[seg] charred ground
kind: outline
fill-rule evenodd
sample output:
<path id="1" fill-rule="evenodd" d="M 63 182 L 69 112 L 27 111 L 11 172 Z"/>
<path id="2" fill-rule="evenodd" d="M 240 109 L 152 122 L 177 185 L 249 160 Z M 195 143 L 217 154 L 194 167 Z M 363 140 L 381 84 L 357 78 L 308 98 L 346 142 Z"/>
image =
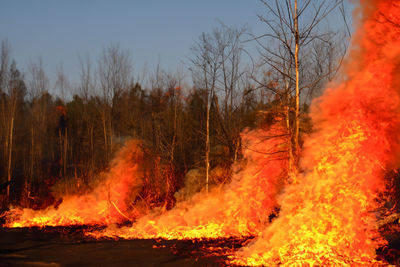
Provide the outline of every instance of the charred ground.
<path id="1" fill-rule="evenodd" d="M 197 240 L 189 240 L 137 239 L 133 240 L 109 239 L 98 240 L 85 236 L 85 232 L 89 230 L 99 230 L 103 227 L 83 226 L 72 226 L 68 227 L 62 227 L 0 228 L 0 266 L 128 266 L 227 266 L 226 259 L 235 251 L 252 241 L 252 237 Z M 399 232 L 400 226 L 397 220 L 380 228 L 388 241 L 388 245 L 377 250 L 378 258 L 391 264 L 398 264 L 400 260 L 400 236 Z"/>
<path id="2" fill-rule="evenodd" d="M 16 228 L 13 229 L 5 228 L 0 230 L 0 266 L 74 266 L 78 265 L 85 266 L 198 266 L 223 266 L 229 253 L 239 248 L 248 242 L 249 238 L 238 239 L 234 238 L 211 240 L 179 240 L 112 240 L 97 240 L 85 237 L 84 232 L 94 227 L 79 226 L 81 227 L 74 227 Z"/>

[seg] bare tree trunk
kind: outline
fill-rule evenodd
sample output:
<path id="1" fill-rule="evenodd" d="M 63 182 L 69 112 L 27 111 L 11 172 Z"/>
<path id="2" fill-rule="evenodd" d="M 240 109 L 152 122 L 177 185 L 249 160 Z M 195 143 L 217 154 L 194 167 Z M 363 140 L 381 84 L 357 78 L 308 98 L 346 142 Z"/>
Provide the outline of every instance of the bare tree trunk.
<path id="1" fill-rule="evenodd" d="M 60 164 L 62 164 L 62 166 L 60 166 L 59 173 L 60 177 L 63 176 L 63 171 L 64 159 L 63 148 L 63 144 L 62 131 L 60 128 L 58 132 L 58 136 L 59 148 Z"/>
<path id="2" fill-rule="evenodd" d="M 303 1 L 293 0 L 277 1 L 260 0 L 260 2 L 266 6 L 269 12 L 269 17 L 258 16 L 267 25 L 268 29 L 272 32 L 255 38 L 263 52 L 264 63 L 271 68 L 272 72 L 286 80 L 290 81 L 290 90 L 286 93 L 287 103 L 283 103 L 286 115 L 286 124 L 290 129 L 289 168 L 288 172 L 290 177 L 296 178 L 298 170 L 298 164 L 300 156 L 300 98 L 301 88 L 308 89 L 316 85 L 326 77 L 328 77 L 330 70 L 326 73 L 322 69 L 320 74 L 310 71 L 314 63 L 301 55 L 300 51 L 312 51 L 320 41 L 319 25 L 343 0 L 329 0 L 319 1 L 307 0 Z M 272 49 L 270 45 L 260 42 L 259 39 L 265 37 L 269 40 L 278 44 L 278 50 Z M 267 86 L 265 87 L 272 91 L 275 95 L 280 96 L 281 94 L 280 86 Z M 332 33 L 327 32 L 323 34 L 329 37 L 334 35 Z M 300 66 L 300 58 L 301 56 L 304 63 Z M 321 45 L 326 48 L 326 42 Z M 300 67 L 302 76 L 300 82 Z M 301 15 L 303 19 L 300 22 L 299 18 Z M 291 112 L 295 112 L 292 119 Z M 290 109 L 285 109 L 287 104 Z M 295 97 L 294 102 L 291 101 Z"/>
<path id="3" fill-rule="evenodd" d="M 288 173 L 291 174 L 293 170 L 294 161 L 293 156 L 292 137 L 293 137 L 292 132 L 292 128 L 290 124 L 290 106 L 288 105 L 285 106 L 286 128 L 287 126 L 288 140 L 287 142 L 288 146 L 288 158 L 289 156 L 288 165 L 289 163 L 288 169 Z"/>
<path id="4" fill-rule="evenodd" d="M 285 97 L 283 103 L 284 107 L 284 111 L 286 124 L 287 135 L 287 139 L 288 161 L 288 182 L 291 183 L 294 176 L 295 163 L 295 159 L 293 153 L 293 128 L 291 122 L 290 116 L 291 104 L 291 97 L 289 81 L 288 80 L 286 76 L 285 79 L 285 93 L 284 91 Z"/>
<path id="5" fill-rule="evenodd" d="M 109 150 L 109 155 L 107 157 L 107 162 L 111 156 L 113 152 L 113 133 L 112 120 L 112 116 L 110 116 L 109 121 L 109 145 L 110 143 Z"/>
<path id="6" fill-rule="evenodd" d="M 67 126 L 65 129 L 63 147 L 63 154 L 64 152 L 63 159 L 63 177 L 66 177 L 67 173 L 67 156 L 68 140 L 68 131 Z"/>
<path id="7" fill-rule="evenodd" d="M 12 156 L 13 138 L 14 117 L 13 115 L 12 115 L 10 123 L 10 127 L 9 140 L 10 140 L 9 145 L 8 166 L 7 173 L 7 179 L 8 183 L 7 188 L 7 197 L 10 202 L 10 184 L 9 184 L 11 181 L 11 170 Z"/>
<path id="8" fill-rule="evenodd" d="M 102 119 L 103 126 L 104 142 L 105 157 L 106 163 L 108 160 L 108 149 L 107 132 L 106 119 L 104 116 Z"/>
<path id="9" fill-rule="evenodd" d="M 207 194 L 209 190 L 209 166 L 210 166 L 209 162 L 210 144 L 210 133 L 209 128 L 210 112 L 208 96 L 208 91 L 207 89 L 207 94 L 206 109 L 207 107 L 206 116 L 206 157 L 205 161 L 206 167 L 206 190 Z"/>
<path id="10" fill-rule="evenodd" d="M 171 147 L 170 156 L 170 163 L 173 164 L 175 151 L 175 146 L 177 134 L 177 103 L 178 105 L 177 96 L 178 98 L 177 93 L 175 90 L 174 95 L 175 99 L 174 98 L 175 103 L 174 104 L 174 116 L 173 131 L 173 135 Z"/>
<path id="11" fill-rule="evenodd" d="M 299 139 L 300 117 L 300 106 L 299 99 L 300 101 L 299 76 L 299 36 L 298 23 L 297 4 L 297 0 L 295 0 L 294 12 L 293 16 L 294 20 L 295 40 L 295 61 L 296 83 L 296 93 L 295 122 L 295 127 L 294 144 L 295 154 L 294 152 L 295 158 L 295 166 L 297 170 L 298 159 L 299 161 L 299 151 L 300 153 L 299 145 Z"/>
<path id="12" fill-rule="evenodd" d="M 222 63 L 220 50 L 218 46 L 218 40 L 214 37 L 207 35 L 203 33 L 200 38 L 200 42 L 193 48 L 195 55 L 192 62 L 195 67 L 193 72 L 196 78 L 196 83 L 199 82 L 199 87 L 205 89 L 206 119 L 206 139 L 205 150 L 206 184 L 206 190 L 208 193 L 209 187 L 210 157 L 210 110 L 217 84 L 220 73 Z"/>
<path id="13" fill-rule="evenodd" d="M 131 61 L 129 52 L 121 50 L 118 45 L 111 44 L 111 45 L 105 48 L 98 62 L 98 72 L 100 83 L 100 88 L 102 92 L 102 99 L 101 99 L 103 106 L 99 106 L 105 110 L 101 110 L 103 118 L 103 128 L 106 158 L 107 164 L 113 149 L 113 120 L 113 112 L 115 100 L 120 96 L 122 92 L 126 90 L 131 79 Z"/>
<path id="14" fill-rule="evenodd" d="M 94 170 L 95 163 L 94 160 L 94 137 L 93 137 L 94 135 L 93 130 L 94 132 L 94 127 L 91 123 L 90 130 L 90 140 L 91 156 L 91 170 L 89 171 L 93 172 Z"/>
<path id="15" fill-rule="evenodd" d="M 30 159 L 30 182 L 32 182 L 34 174 L 34 170 L 33 172 L 34 166 L 34 143 L 35 145 L 34 138 L 34 127 L 32 124 L 31 133 L 31 142 Z"/>

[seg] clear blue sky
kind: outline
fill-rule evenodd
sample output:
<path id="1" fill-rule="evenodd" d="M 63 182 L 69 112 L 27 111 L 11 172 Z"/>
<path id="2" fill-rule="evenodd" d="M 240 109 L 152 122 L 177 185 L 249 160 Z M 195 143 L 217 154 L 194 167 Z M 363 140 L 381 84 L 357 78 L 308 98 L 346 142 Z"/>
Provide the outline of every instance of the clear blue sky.
<path id="1" fill-rule="evenodd" d="M 258 0 L 110 0 L 68 0 L 63 1 L 55 0 L 0 0 L 0 40 L 8 39 L 12 49 L 12 57 L 16 59 L 19 68 L 26 72 L 30 60 L 36 60 L 41 56 L 46 72 L 53 84 L 57 65 L 62 62 L 67 76 L 76 79 L 79 65 L 78 56 L 89 54 L 95 63 L 103 48 L 111 43 L 117 43 L 121 48 L 130 50 L 133 60 L 134 72 L 140 72 L 145 64 L 152 70 L 159 60 L 162 68 L 173 71 L 190 57 L 190 48 L 202 32 L 210 32 L 218 23 L 218 19 L 228 26 L 241 26 L 246 24 L 256 33 L 262 33 L 264 26 L 257 18 L 257 14 L 262 14 L 265 9 Z"/>

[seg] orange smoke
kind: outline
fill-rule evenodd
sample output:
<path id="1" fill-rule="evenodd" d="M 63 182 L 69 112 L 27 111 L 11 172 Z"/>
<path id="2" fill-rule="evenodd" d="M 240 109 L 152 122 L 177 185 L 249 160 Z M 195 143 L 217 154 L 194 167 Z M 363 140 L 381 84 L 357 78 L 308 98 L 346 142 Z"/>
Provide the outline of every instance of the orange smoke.
<path id="1" fill-rule="evenodd" d="M 234 262 L 239 264 L 272 266 L 277 265 L 315 265 L 320 266 L 337 265 L 369 265 L 375 261 L 375 249 L 383 243 L 376 230 L 376 197 L 383 189 L 383 174 L 386 167 L 393 163 L 399 139 L 400 113 L 399 85 L 400 71 L 400 6 L 398 1 L 362 1 L 363 13 L 363 25 L 357 35 L 347 67 L 347 80 L 338 86 L 332 86 L 315 104 L 311 113 L 318 130 L 306 140 L 301 163 L 305 172 L 298 180 L 298 184 L 289 185 L 279 200 L 281 211 L 278 218 L 263 231 L 262 235 L 248 246 L 236 254 Z"/>
<path id="2" fill-rule="evenodd" d="M 129 219 L 133 219 L 139 215 L 138 211 L 127 206 L 127 200 L 138 194 L 142 187 L 143 183 L 142 179 L 143 175 L 140 167 L 143 163 L 143 153 L 139 141 L 130 141 L 120 151 L 117 156 L 111 163 L 111 167 L 109 172 L 105 174 L 105 179 L 97 185 L 92 192 L 84 195 L 79 195 L 65 196 L 62 203 L 57 208 L 51 207 L 44 210 L 37 210 L 16 208 L 9 211 L 6 216 L 7 222 L 6 226 L 11 227 L 53 226 L 93 224 L 103 225 L 120 222 Z"/>
<path id="3" fill-rule="evenodd" d="M 274 125 L 267 131 L 260 130 L 245 132 L 242 137 L 245 145 L 244 155 L 247 160 L 245 166 L 240 166 L 243 170 L 234 175 L 232 183 L 223 188 L 216 188 L 209 193 L 203 192 L 199 193 L 189 200 L 180 202 L 171 210 L 163 214 L 155 211 L 141 218 L 133 226 L 120 228 L 111 226 L 104 231 L 90 234 L 94 236 L 101 237 L 143 238 L 185 239 L 202 238 L 213 238 L 237 236 L 247 236 L 257 234 L 269 223 L 269 216 L 277 205 L 276 196 L 283 185 L 282 178 L 285 174 L 287 159 L 286 152 L 282 152 L 284 130 L 278 125 Z"/>

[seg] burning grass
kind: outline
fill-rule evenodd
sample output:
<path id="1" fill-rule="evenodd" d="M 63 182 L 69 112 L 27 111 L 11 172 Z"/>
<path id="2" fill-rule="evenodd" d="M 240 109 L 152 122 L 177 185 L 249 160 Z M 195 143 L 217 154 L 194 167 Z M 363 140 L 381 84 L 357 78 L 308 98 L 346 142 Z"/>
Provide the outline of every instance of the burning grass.
<path id="1" fill-rule="evenodd" d="M 170 210 L 165 204 L 141 209 L 139 198 L 144 189 L 159 190 L 146 183 L 143 152 L 135 142 L 122 150 L 106 176 L 105 182 L 101 183 L 89 194 L 64 199 L 59 207 L 40 211 L 14 209 L 7 214 L 8 227 L 43 225 L 96 224 L 105 225 L 105 229 L 85 231 L 89 237 L 102 238 L 192 240 L 219 244 L 206 246 L 205 253 L 209 255 L 225 255 L 228 250 L 230 264 L 274 266 L 278 265 L 321 266 L 356 265 L 382 265 L 382 258 L 393 260 L 388 256 L 377 258 L 376 252 L 388 254 L 387 242 L 378 228 L 379 204 L 378 200 L 385 192 L 384 178 L 385 172 L 398 166 L 400 111 L 400 6 L 396 1 L 382 0 L 378 1 L 362 1 L 363 17 L 345 68 L 345 80 L 338 84 L 331 84 L 323 96 L 314 102 L 311 113 L 315 130 L 313 134 L 306 138 L 301 157 L 301 172 L 292 183 L 286 183 L 287 171 L 287 154 L 284 145 L 285 127 L 279 121 L 268 128 L 243 132 L 242 139 L 245 144 L 244 155 L 245 160 L 237 165 L 230 183 L 207 192 L 201 191 L 189 198 L 184 197 Z M 116 224 L 127 220 L 133 222 L 130 226 L 121 226 Z M 228 240 L 241 240 L 231 247 L 227 248 Z M 164 187 L 172 188 L 167 174 Z M 249 244 L 244 236 L 257 236 Z"/>

